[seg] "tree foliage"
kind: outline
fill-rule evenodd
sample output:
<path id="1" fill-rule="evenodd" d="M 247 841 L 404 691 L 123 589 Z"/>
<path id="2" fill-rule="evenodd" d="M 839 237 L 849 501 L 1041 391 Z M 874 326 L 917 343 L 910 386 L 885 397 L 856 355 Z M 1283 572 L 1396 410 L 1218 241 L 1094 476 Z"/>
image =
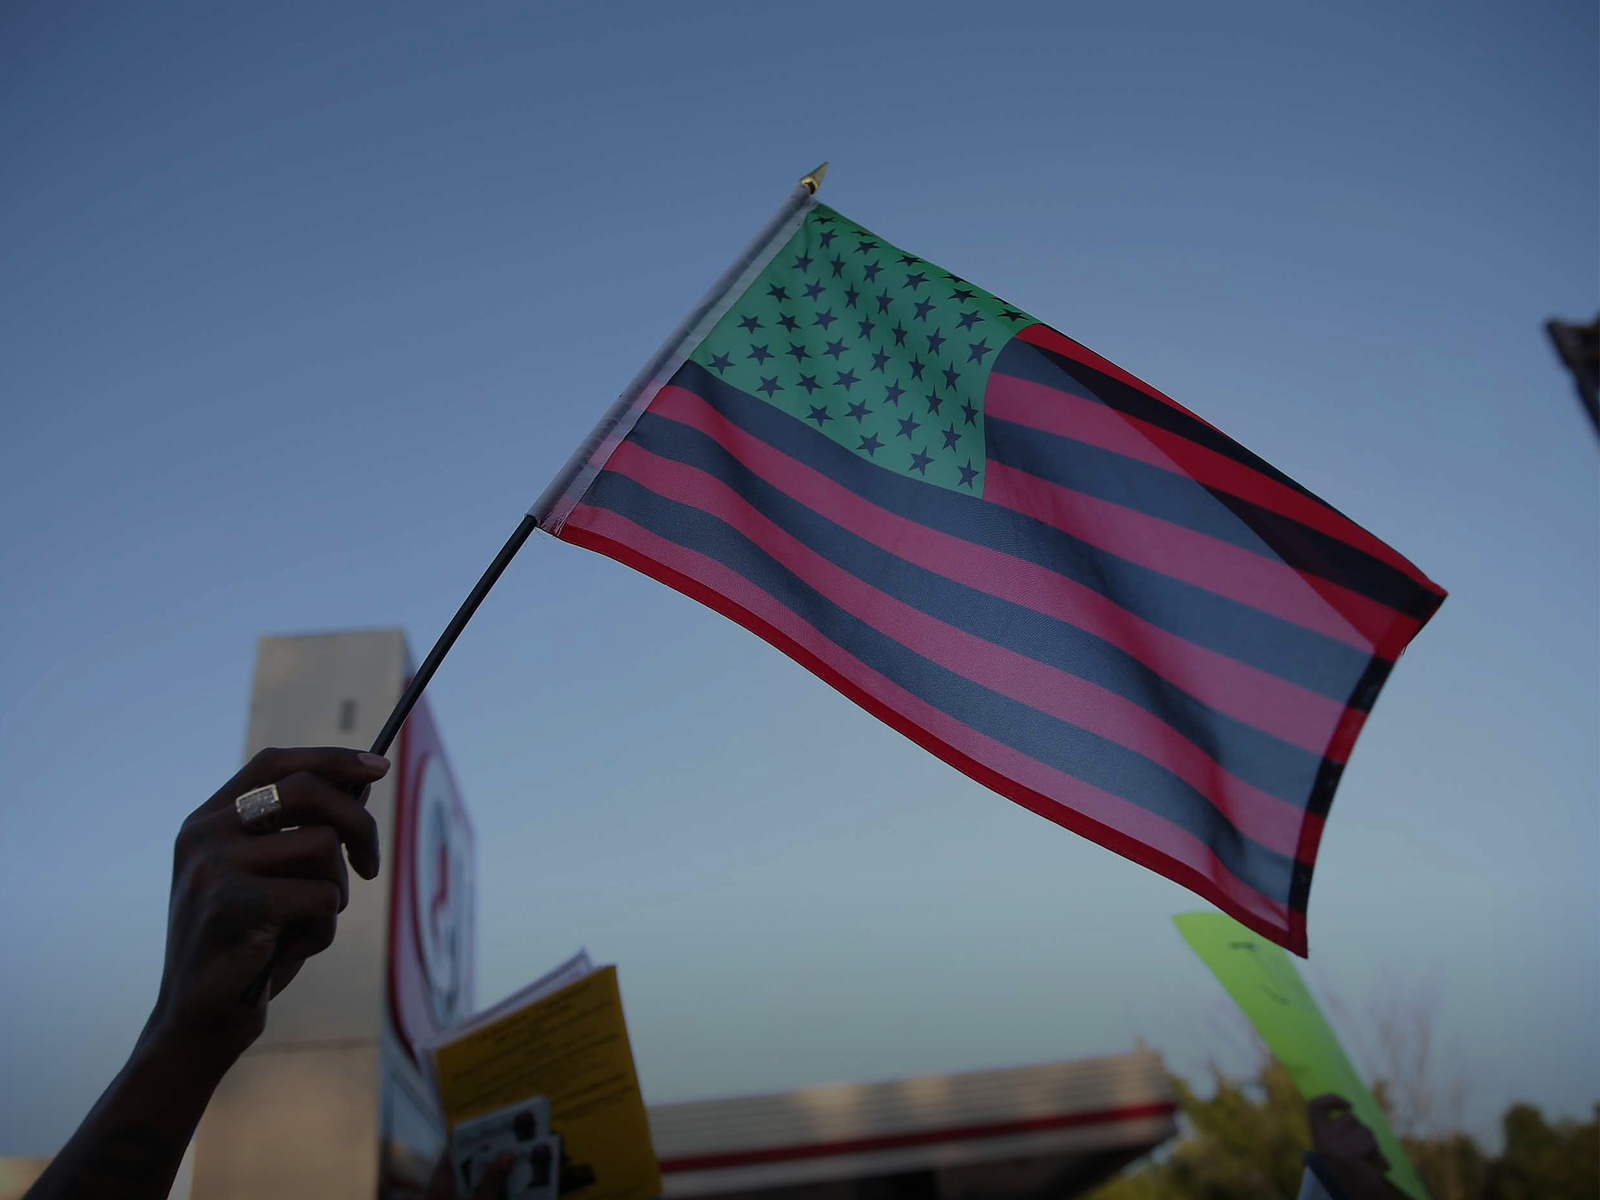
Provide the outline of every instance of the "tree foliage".
<path id="1" fill-rule="evenodd" d="M 1564 1121 L 1550 1125 L 1536 1107 L 1519 1103 L 1508 1110 L 1502 1120 L 1505 1138 L 1505 1149 L 1487 1168 L 1482 1196 L 1489 1200 L 1531 1200 L 1535 1198 L 1600 1197 L 1600 1104 L 1595 1107 L 1588 1122 Z"/>
<path id="2" fill-rule="evenodd" d="M 1202 1097 L 1181 1079 L 1172 1080 L 1185 1119 L 1183 1136 L 1163 1156 L 1112 1181 L 1092 1194 L 1091 1200 L 1291 1200 L 1297 1194 L 1302 1173 L 1301 1153 L 1311 1147 L 1305 1105 L 1282 1066 L 1270 1058 L 1251 1081 L 1233 1080 L 1213 1067 L 1211 1095 Z M 1437 1200 L 1593 1200 L 1600 1195 L 1600 1105 L 1587 1122 L 1548 1122 L 1536 1107 L 1518 1103 L 1503 1114 L 1504 1146 L 1499 1156 L 1488 1156 L 1471 1136 L 1461 1131 L 1405 1139 L 1408 1152 Z M 1373 1090 L 1382 1104 L 1394 1093 L 1381 1085 Z"/>

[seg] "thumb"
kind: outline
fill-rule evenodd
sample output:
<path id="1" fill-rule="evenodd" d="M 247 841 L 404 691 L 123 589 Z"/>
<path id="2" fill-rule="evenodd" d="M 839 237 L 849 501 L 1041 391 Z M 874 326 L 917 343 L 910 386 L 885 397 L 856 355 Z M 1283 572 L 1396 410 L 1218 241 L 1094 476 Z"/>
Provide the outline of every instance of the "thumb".
<path id="1" fill-rule="evenodd" d="M 302 968 L 306 960 L 302 958 L 284 961 L 273 970 L 270 992 L 270 996 L 275 998 L 281 992 L 286 989 Z"/>

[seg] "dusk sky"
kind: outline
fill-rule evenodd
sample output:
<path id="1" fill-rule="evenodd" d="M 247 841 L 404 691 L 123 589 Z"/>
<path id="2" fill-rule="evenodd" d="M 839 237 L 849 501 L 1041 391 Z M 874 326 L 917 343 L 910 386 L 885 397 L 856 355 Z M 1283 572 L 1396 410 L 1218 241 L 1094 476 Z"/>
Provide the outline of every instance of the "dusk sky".
<path id="1" fill-rule="evenodd" d="M 1451 594 L 1394 671 L 1346 770 L 1323 841 L 1310 903 L 1308 978 L 1369 1070 L 1374 1013 L 1397 1002 L 1433 1012 L 1440 1079 L 1464 1086 L 1469 1127 L 1487 1135 L 1513 1099 L 1578 1116 L 1600 1099 L 1600 503 L 1600 447 L 1540 326 L 1550 316 L 1591 319 L 1600 300 L 1600 29 L 1593 3 L 1085 4 L 111 3 L 41 0 L 0 9 L 0 679 L 0 1155 L 53 1152 L 122 1062 L 156 995 L 177 824 L 238 767 L 257 637 L 271 633 L 402 626 L 419 659 L 508 533 L 615 395 L 809 167 L 832 160 L 822 199 L 883 237 L 992 290 L 1161 388 L 1400 550 Z M 1182 1073 L 1248 1068 L 1251 1052 L 1224 994 L 1172 928 L 1171 915 L 1206 907 L 1186 890 L 986 792 L 731 622 L 619 564 L 538 535 L 508 571 L 428 692 L 479 833 L 479 999 L 503 997 L 581 945 L 619 968 L 645 1098 L 660 1101 L 1124 1052 L 1142 1038 Z"/>

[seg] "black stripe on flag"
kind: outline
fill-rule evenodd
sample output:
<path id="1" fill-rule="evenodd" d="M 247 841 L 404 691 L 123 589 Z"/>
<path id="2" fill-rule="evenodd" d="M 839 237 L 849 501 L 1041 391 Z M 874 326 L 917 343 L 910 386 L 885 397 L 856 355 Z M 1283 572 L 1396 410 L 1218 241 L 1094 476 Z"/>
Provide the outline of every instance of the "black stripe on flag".
<path id="1" fill-rule="evenodd" d="M 1071 393 L 1093 398 L 1135 418 L 1175 434 L 1202 447 L 1229 458 L 1321 504 L 1326 503 L 1291 478 L 1199 418 L 1179 410 L 1129 384 L 1051 350 L 1014 337 L 1002 349 L 993 366 L 993 371 Z"/>
<path id="2" fill-rule="evenodd" d="M 1048 432 L 990 419 L 990 456 L 1038 477 L 1137 509 L 1259 553 L 1265 553 L 1421 621 L 1437 609 L 1437 598 L 1403 571 L 1346 542 L 1275 511 L 1144 462 Z M 1101 402 L 1216 451 L 1298 492 L 1341 517 L 1337 510 L 1220 433 L 1123 382 L 1049 350 L 1014 339 L 1004 348 L 994 371 Z"/>
<path id="3" fill-rule="evenodd" d="M 986 420 L 986 439 L 990 458 L 1042 479 L 1172 523 L 1312 574 L 1419 620 L 1433 610 L 1432 598 L 1407 576 L 1358 549 L 1265 508 L 1212 489 L 1187 476 L 1085 442 L 989 416 Z"/>
<path id="4" fill-rule="evenodd" d="M 695 392 L 740 428 L 886 510 L 949 535 L 1029 561 L 1101 593 L 1123 609 L 1186 640 L 1346 704 L 1368 666 L 1370 654 L 1299 625 L 1122 558 L 1021 513 L 913 480 L 876 466 L 789 415 L 716 379 L 696 363 L 685 363 L 672 382 Z"/>
<path id="5" fill-rule="evenodd" d="M 603 470 L 585 495 L 583 503 L 621 515 L 662 538 L 716 560 L 774 598 L 847 653 L 961 723 L 1038 761 L 1118 796 L 1191 833 L 1206 844 L 1233 875 L 1266 896 L 1286 900 L 1292 883 L 1293 861 L 1245 836 L 1202 794 L 1171 772 L 1118 744 L 1004 696 L 928 660 L 833 603 L 720 518 L 701 509 L 662 497 L 626 476 Z"/>
<path id="6" fill-rule="evenodd" d="M 1293 805 L 1304 806 L 1321 766 L 1321 757 L 1213 709 L 1125 651 L 1084 630 L 1020 604 L 983 592 L 906 560 L 831 521 L 761 477 L 711 437 L 691 427 L 646 412 L 628 440 L 653 454 L 703 470 L 729 487 L 802 544 L 873 587 L 951 626 L 1114 692 L 1161 719 L 1230 773 Z"/>

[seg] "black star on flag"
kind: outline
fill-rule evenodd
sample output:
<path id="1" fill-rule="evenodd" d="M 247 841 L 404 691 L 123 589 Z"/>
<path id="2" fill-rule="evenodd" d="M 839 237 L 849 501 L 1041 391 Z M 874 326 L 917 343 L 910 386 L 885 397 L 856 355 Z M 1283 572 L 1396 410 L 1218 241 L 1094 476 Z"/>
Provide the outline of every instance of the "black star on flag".
<path id="1" fill-rule="evenodd" d="M 936 427 L 930 444 L 915 451 L 928 462 L 884 461 L 881 467 L 962 492 L 981 491 L 985 450 L 983 395 L 995 349 L 1014 334 L 998 317 L 1005 306 L 984 291 L 874 237 L 819 205 L 718 325 L 708 343 L 726 343 L 697 353 L 697 359 L 714 375 L 805 422 L 813 432 L 875 462 L 875 447 L 920 430 L 919 419 L 902 431 L 899 407 L 909 382 L 931 419 L 941 419 L 947 401 L 962 414 Z M 763 375 L 754 369 L 773 361 L 772 343 L 756 343 L 751 336 L 768 327 L 780 327 L 789 337 L 776 345 L 795 365 L 796 375 Z M 883 380 L 882 402 L 871 405 L 853 396 L 855 385 L 873 376 Z M 960 372 L 952 360 L 975 347 L 983 351 Z M 834 370 L 827 375 L 802 371 L 825 358 Z M 857 329 L 855 341 L 833 334 L 834 323 Z M 961 463 L 968 462 L 975 474 L 962 485 Z M 814 409 L 830 415 L 826 421 L 813 416 Z"/>

